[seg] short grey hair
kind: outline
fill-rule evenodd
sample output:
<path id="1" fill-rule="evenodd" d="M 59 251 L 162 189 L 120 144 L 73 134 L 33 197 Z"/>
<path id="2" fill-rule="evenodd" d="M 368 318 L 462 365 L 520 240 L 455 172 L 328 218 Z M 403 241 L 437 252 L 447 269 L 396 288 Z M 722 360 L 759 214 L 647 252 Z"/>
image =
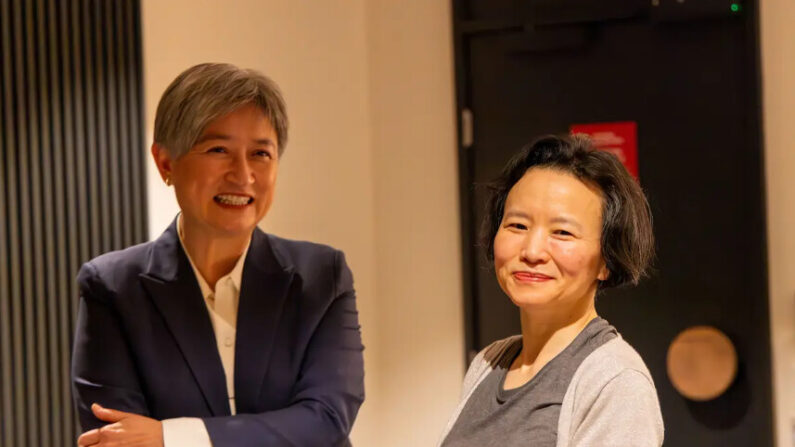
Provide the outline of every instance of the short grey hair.
<path id="1" fill-rule="evenodd" d="M 288 131 L 288 120 L 285 102 L 277 84 L 266 76 L 252 69 L 243 69 L 227 63 L 204 63 L 191 67 L 184 71 L 170 84 L 161 97 L 156 113 L 154 129 L 154 141 L 164 147 L 174 159 L 181 157 L 197 142 L 205 128 L 214 120 L 235 110 L 244 105 L 253 104 L 261 109 L 276 132 L 279 156 L 283 153 L 287 143 Z"/>

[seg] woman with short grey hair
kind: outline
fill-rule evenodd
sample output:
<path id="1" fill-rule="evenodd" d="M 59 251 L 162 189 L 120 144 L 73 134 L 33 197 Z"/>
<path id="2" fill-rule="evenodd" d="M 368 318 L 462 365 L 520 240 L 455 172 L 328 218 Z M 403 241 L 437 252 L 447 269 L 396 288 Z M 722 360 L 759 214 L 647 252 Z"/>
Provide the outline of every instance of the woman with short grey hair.
<path id="1" fill-rule="evenodd" d="M 284 101 L 276 83 L 260 73 L 226 64 L 200 64 L 181 73 L 165 91 L 158 106 L 151 154 L 164 182 L 173 187 L 181 212 L 157 240 L 97 257 L 83 265 L 79 273 L 80 305 L 73 349 L 72 375 L 74 398 L 84 432 L 77 441 L 80 446 L 132 445 L 143 446 L 349 446 L 348 435 L 364 397 L 362 346 L 352 276 L 341 251 L 322 245 L 283 239 L 256 228 L 271 206 L 280 160 L 288 140 L 288 119 Z"/>

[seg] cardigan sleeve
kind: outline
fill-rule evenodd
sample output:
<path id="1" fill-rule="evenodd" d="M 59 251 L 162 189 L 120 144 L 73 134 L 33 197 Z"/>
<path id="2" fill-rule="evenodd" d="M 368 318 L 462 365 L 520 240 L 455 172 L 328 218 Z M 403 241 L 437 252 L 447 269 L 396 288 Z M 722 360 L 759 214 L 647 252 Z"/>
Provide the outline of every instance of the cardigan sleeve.
<path id="1" fill-rule="evenodd" d="M 586 408 L 582 409 L 584 416 L 576 427 L 572 427 L 569 446 L 575 447 L 586 446 L 658 447 L 663 443 L 663 422 L 655 388 L 646 375 L 634 369 L 626 369 L 608 381 Z"/>

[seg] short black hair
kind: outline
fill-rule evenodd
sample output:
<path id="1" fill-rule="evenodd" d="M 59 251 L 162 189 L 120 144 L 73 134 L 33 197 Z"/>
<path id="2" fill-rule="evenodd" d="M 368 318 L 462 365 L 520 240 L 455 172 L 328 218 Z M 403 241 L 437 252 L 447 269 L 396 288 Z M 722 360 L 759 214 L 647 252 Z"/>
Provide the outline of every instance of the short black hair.
<path id="1" fill-rule="evenodd" d="M 512 187 L 532 168 L 549 168 L 570 174 L 581 181 L 600 190 L 602 197 L 602 217 L 601 248 L 602 256 L 610 273 L 607 279 L 599 283 L 599 288 L 615 287 L 629 283 L 636 284 L 646 273 L 654 256 L 654 242 L 651 211 L 647 199 L 639 185 L 613 153 L 596 150 L 590 138 L 584 135 L 551 136 L 542 137 L 526 145 L 507 163 L 499 177 L 488 185 L 487 206 L 481 233 L 481 243 L 486 249 L 486 257 L 493 262 L 494 239 L 501 225 L 506 200 Z"/>

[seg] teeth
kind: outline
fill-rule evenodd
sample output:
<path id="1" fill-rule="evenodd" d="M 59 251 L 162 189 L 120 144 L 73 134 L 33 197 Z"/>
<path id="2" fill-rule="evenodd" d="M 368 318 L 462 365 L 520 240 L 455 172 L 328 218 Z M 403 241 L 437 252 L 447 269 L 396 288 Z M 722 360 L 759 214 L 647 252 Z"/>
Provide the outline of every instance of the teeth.
<path id="1" fill-rule="evenodd" d="M 223 204 L 239 206 L 248 204 L 252 198 L 246 196 L 232 195 L 217 195 L 215 198 L 221 203 Z"/>

